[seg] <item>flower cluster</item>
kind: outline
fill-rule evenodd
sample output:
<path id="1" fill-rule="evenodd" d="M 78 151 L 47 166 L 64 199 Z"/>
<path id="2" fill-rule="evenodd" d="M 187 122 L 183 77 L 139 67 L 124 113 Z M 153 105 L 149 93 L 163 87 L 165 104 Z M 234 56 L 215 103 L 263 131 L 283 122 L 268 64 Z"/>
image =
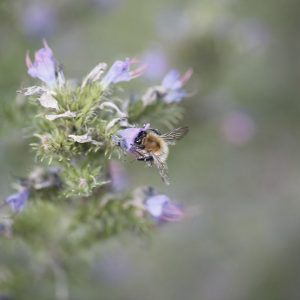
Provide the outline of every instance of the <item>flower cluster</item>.
<path id="1" fill-rule="evenodd" d="M 177 70 L 170 71 L 163 79 L 160 85 L 150 88 L 143 94 L 136 94 L 133 98 L 123 94 L 115 86 L 141 76 L 147 67 L 135 59 L 116 60 L 109 69 L 106 63 L 101 62 L 86 75 L 78 85 L 65 78 L 64 72 L 45 40 L 44 47 L 36 51 L 33 62 L 27 52 L 26 61 L 29 75 L 33 78 L 40 80 L 40 84 L 20 89 L 19 93 L 29 98 L 30 104 L 37 119 L 31 126 L 35 140 L 31 145 L 39 160 L 48 162 L 52 167 L 38 167 L 27 177 L 19 180 L 18 191 L 5 199 L 2 208 L 6 206 L 16 213 L 23 212 L 29 202 L 33 207 L 52 201 L 58 205 L 70 205 L 68 212 L 64 218 L 69 218 L 68 237 L 69 235 L 68 248 L 73 242 L 73 236 L 76 242 L 86 240 L 88 236 L 93 236 L 97 230 L 102 230 L 101 236 L 106 237 L 110 233 L 123 229 L 142 228 L 146 218 L 150 222 L 161 223 L 181 220 L 183 216 L 182 206 L 171 200 L 168 196 L 156 193 L 152 188 L 138 194 L 126 192 L 128 177 L 124 168 L 117 160 L 129 153 L 139 161 L 145 162 L 149 166 L 155 165 L 164 181 L 167 182 L 167 167 L 166 162 L 169 150 L 168 146 L 173 144 L 188 132 L 186 127 L 181 127 L 163 134 L 148 123 L 150 119 L 168 127 L 173 127 L 180 117 L 181 111 L 178 104 L 188 94 L 183 88 L 193 73 L 190 68 L 182 77 Z M 86 235 L 79 238 L 77 235 L 82 233 L 80 226 L 87 226 Z M 23 218 L 31 212 L 29 207 Z M 137 125 L 137 122 L 146 122 L 145 125 Z M 108 223 L 105 218 L 110 218 Z M 111 229 L 108 224 L 113 224 Z M 86 208 L 82 208 L 83 202 Z M 156 115 L 152 114 L 155 109 Z"/>

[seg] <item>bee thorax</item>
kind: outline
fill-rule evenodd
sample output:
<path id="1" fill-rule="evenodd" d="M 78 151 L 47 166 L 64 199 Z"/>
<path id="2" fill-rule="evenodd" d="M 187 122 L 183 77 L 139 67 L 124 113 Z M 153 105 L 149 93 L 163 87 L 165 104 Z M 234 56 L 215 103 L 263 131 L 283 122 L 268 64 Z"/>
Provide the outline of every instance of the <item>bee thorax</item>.
<path id="1" fill-rule="evenodd" d="M 160 151 L 160 150 L 162 146 L 162 142 L 158 137 L 149 134 L 149 135 L 145 137 L 143 141 L 143 145 L 147 151 L 155 152 Z"/>
<path id="2" fill-rule="evenodd" d="M 159 156 L 162 161 L 164 161 L 167 159 L 168 153 L 168 147 L 165 141 L 157 135 L 155 134 L 150 133 L 143 139 L 143 143 L 142 143 L 145 148 L 144 149 L 148 152 L 156 155 Z"/>

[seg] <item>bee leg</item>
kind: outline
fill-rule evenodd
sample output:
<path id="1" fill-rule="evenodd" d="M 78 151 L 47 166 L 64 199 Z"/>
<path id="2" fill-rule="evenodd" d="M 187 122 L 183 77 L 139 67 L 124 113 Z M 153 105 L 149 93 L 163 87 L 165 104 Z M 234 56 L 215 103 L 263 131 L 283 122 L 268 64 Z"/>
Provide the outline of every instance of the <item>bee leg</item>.
<path id="1" fill-rule="evenodd" d="M 140 156 L 142 157 L 138 157 L 137 160 L 142 161 L 149 162 L 153 162 L 153 157 L 151 156 Z"/>
<path id="2" fill-rule="evenodd" d="M 146 162 L 146 163 L 148 167 L 152 167 L 153 165 L 153 160 L 149 160 L 147 161 Z"/>
<path id="3" fill-rule="evenodd" d="M 142 156 L 138 158 L 137 159 L 137 160 L 146 162 L 146 163 L 149 167 L 153 166 L 153 162 L 154 160 L 152 156 Z"/>
<path id="4" fill-rule="evenodd" d="M 147 162 L 151 164 L 151 166 L 154 160 L 152 156 L 148 156 L 145 160 Z"/>

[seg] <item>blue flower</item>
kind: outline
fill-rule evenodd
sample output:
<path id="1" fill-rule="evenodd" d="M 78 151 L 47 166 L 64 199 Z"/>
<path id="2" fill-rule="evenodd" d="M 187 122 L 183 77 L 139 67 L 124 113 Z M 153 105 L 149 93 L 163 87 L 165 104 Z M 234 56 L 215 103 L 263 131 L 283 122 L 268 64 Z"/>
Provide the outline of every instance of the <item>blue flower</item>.
<path id="1" fill-rule="evenodd" d="M 124 61 L 118 60 L 113 64 L 107 73 L 103 78 L 101 82 L 102 85 L 104 89 L 108 87 L 111 83 L 115 84 L 119 82 L 129 81 L 132 79 L 137 77 L 141 75 L 145 69 L 146 65 L 143 65 L 132 71 L 130 69 L 132 65 L 137 63 L 137 61 L 126 58 Z"/>
<path id="2" fill-rule="evenodd" d="M 5 201 L 12 209 L 14 211 L 17 213 L 21 212 L 24 209 L 28 199 L 29 195 L 29 190 L 26 188 L 24 188 L 19 192 L 9 196 L 5 199 Z"/>
<path id="3" fill-rule="evenodd" d="M 28 73 L 31 77 L 39 79 L 45 83 L 51 88 L 55 88 L 57 84 L 57 80 L 58 66 L 57 62 L 53 55 L 53 53 L 51 49 L 44 40 L 44 48 L 39 49 L 35 54 L 35 59 L 33 63 L 28 53 L 27 52 L 26 59 L 26 64 L 28 69 Z"/>
<path id="4" fill-rule="evenodd" d="M 163 89 L 162 97 L 165 103 L 175 103 L 179 102 L 185 97 L 188 95 L 186 91 L 182 88 L 190 78 L 193 72 L 190 68 L 182 77 L 180 77 L 180 73 L 176 70 L 171 70 L 164 78 L 162 82 L 161 86 Z"/>
<path id="5" fill-rule="evenodd" d="M 161 194 L 157 195 L 151 195 L 147 198 L 146 199 L 144 204 L 146 209 L 150 215 L 158 221 L 163 222 L 175 222 L 181 220 L 183 216 L 183 211 L 181 207 L 177 204 L 170 200 L 170 198 L 165 195 Z"/>
<path id="6" fill-rule="evenodd" d="M 131 149 L 134 144 L 134 141 L 137 136 L 142 129 L 143 128 L 129 128 L 121 130 L 117 133 L 120 138 L 119 142 L 119 146 L 123 149 L 130 152 Z"/>
<path id="7" fill-rule="evenodd" d="M 133 152 L 134 154 L 134 141 L 135 139 L 141 131 L 146 131 L 150 126 L 150 124 L 146 124 L 143 128 L 125 128 L 127 129 L 120 130 L 117 132 L 117 136 L 113 138 L 116 143 L 123 149 L 129 152 Z"/>

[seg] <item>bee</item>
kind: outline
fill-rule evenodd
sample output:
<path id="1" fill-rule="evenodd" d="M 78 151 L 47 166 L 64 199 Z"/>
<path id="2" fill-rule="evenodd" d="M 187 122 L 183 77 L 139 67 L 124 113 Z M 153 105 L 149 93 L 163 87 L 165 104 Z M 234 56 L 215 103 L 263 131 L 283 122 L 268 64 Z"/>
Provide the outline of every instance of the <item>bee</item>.
<path id="1" fill-rule="evenodd" d="M 119 135 L 121 139 L 119 140 L 118 145 L 125 150 L 131 153 L 135 156 L 138 161 L 143 161 L 149 166 L 155 165 L 158 169 L 160 175 L 163 181 L 167 184 L 169 184 L 168 170 L 166 162 L 169 154 L 169 145 L 175 145 L 177 141 L 184 137 L 188 132 L 188 127 L 180 127 L 173 130 L 167 133 L 162 134 L 159 130 L 150 128 L 150 124 L 146 124 L 143 128 L 129 128 L 119 131 Z"/>

